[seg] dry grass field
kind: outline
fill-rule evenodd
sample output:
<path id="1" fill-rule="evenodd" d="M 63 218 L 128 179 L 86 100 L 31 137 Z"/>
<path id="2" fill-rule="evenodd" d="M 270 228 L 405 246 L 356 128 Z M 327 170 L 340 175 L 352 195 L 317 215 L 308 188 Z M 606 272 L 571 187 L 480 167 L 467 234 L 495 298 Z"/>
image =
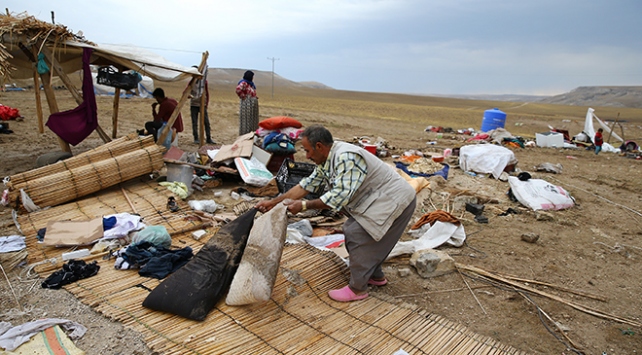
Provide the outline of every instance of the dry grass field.
<path id="1" fill-rule="evenodd" d="M 458 263 L 549 284 L 544 286 L 529 282 L 530 286 L 579 304 L 641 324 L 642 254 L 642 162 L 606 152 L 596 156 L 591 151 L 545 148 L 514 149 L 520 169 L 567 189 L 576 200 L 576 206 L 568 210 L 538 213 L 521 208 L 522 213 L 499 217 L 500 212 L 520 206 L 506 197 L 507 183 L 492 179 L 468 176 L 458 169 L 452 169 L 447 182 L 420 193 L 415 218 L 436 208 L 448 208 L 457 194 L 489 198 L 484 214 L 490 219 L 488 224 L 476 224 L 471 214 L 458 212 L 468 235 L 467 244 L 461 248 L 443 247 Z M 347 140 L 361 136 L 382 137 L 395 147 L 394 155 L 409 149 L 418 149 L 428 153 L 465 144 L 463 135 L 447 134 L 438 139 L 436 134 L 423 131 L 427 125 L 450 127 L 454 129 L 480 128 L 484 110 L 496 107 L 507 113 L 506 129 L 515 135 L 530 138 L 552 126 L 576 134 L 582 130 L 587 107 L 531 103 L 497 102 L 277 86 L 272 99 L 269 82 L 257 82 L 261 117 L 288 115 L 301 121 L 305 126 L 316 123 L 326 125 L 337 138 Z M 370 293 L 396 303 L 412 304 L 467 326 L 474 331 L 530 353 L 539 354 L 572 354 L 571 346 L 586 354 L 634 354 L 642 351 L 642 328 L 579 311 L 561 302 L 533 294 L 523 297 L 509 289 L 491 286 L 482 280 L 455 273 L 432 279 L 423 279 L 415 273 L 402 277 L 398 270 L 408 268 L 408 257 L 397 257 L 383 267 L 390 281 L 388 286 L 372 289 Z M 12 278 L 21 302 L 32 305 L 31 313 L 15 317 L 14 323 L 44 316 L 68 317 L 89 326 L 90 332 L 77 343 L 90 354 L 151 354 L 137 335 L 96 314 L 64 291 L 50 291 L 24 286 L 13 273 Z M 59 148 L 53 132 L 37 133 L 34 92 L 0 92 L 0 103 L 20 109 L 25 121 L 10 123 L 14 134 L 0 135 L 1 158 L 0 175 L 5 176 L 31 169 L 37 156 Z M 212 85 L 209 112 L 214 140 L 219 143 L 231 143 L 238 133 L 238 102 L 232 85 Z M 119 116 L 118 137 L 133 132 L 150 119 L 152 99 L 121 99 Z M 594 107 L 598 116 L 606 120 L 620 117 L 626 138 L 642 143 L 642 109 Z M 98 97 L 99 123 L 111 135 L 112 97 Z M 188 108 L 183 108 L 186 131 L 179 135 L 179 146 L 186 151 L 197 151 L 192 139 Z M 4 279 L 0 284 L 0 314 L 16 306 Z M 17 231 L 10 224 L 10 210 L 0 206 L 0 235 L 13 235 Z M 545 162 L 561 163 L 564 168 L 562 175 L 534 172 L 534 166 Z M 102 144 L 97 135 L 93 134 L 73 149 L 75 154 Z M 169 96 L 178 98 L 185 86 L 183 82 L 162 85 Z M 57 90 L 61 110 L 72 108 L 76 105 L 68 93 Z M 551 284 L 604 297 L 605 302 L 562 291 Z M 523 233 L 537 233 L 541 238 L 534 244 L 523 242 L 520 237 Z M 564 335 L 536 308 L 535 304 L 564 330 Z M 212 198 L 213 190 L 206 190 L 192 198 Z M 295 157 L 305 160 L 300 150 Z M 430 141 L 437 141 L 437 145 L 426 145 Z"/>

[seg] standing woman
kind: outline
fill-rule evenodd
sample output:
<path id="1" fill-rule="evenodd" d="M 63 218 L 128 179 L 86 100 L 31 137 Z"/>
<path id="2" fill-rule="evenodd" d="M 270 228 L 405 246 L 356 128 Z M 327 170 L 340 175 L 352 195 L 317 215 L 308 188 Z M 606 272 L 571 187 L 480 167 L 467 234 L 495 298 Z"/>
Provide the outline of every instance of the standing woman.
<path id="1" fill-rule="evenodd" d="M 249 70 L 245 72 L 242 80 L 240 80 L 236 88 L 236 93 L 240 99 L 240 118 L 239 135 L 243 135 L 247 133 L 258 130 L 259 114 L 258 98 L 256 95 L 256 87 L 253 81 L 254 73 Z"/>

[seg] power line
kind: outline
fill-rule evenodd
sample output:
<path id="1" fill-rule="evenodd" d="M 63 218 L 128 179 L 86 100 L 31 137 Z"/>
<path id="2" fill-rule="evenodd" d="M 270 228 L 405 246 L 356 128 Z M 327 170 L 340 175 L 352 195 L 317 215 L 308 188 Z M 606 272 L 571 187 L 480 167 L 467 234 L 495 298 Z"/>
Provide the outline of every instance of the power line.
<path id="1" fill-rule="evenodd" d="M 274 94 L 274 64 L 275 60 L 279 60 L 279 58 L 277 58 L 271 57 L 273 58 L 268 57 L 267 59 L 272 61 L 272 88 L 271 97 L 273 100 Z"/>

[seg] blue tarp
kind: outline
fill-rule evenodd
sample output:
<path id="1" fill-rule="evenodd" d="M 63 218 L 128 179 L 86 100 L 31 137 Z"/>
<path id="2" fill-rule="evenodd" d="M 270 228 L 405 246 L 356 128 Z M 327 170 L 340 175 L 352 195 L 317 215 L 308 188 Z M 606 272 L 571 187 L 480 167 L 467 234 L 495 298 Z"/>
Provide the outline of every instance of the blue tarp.
<path id="1" fill-rule="evenodd" d="M 437 175 L 441 176 L 445 179 L 447 179 L 449 170 L 449 165 L 445 164 L 442 164 L 444 167 L 440 170 L 432 174 L 428 174 L 410 171 L 406 165 L 404 163 L 400 162 L 396 162 L 395 164 L 398 169 L 400 169 L 412 177 L 419 177 L 417 176 L 425 177 L 429 177 Z"/>

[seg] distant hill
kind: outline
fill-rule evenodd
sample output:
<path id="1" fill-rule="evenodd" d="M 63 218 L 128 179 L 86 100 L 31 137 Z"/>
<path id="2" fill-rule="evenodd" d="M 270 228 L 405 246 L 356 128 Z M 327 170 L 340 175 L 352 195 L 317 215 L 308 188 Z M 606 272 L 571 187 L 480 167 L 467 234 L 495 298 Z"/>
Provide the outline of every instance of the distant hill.
<path id="1" fill-rule="evenodd" d="M 494 95 L 490 94 L 462 95 L 451 95 L 433 94 L 429 94 L 429 96 L 440 97 L 445 97 L 463 99 L 474 100 L 497 101 L 520 102 L 537 102 L 549 98 L 549 96 L 528 95 L 510 94 L 498 94 Z"/>
<path id="2" fill-rule="evenodd" d="M 544 103 L 568 105 L 581 106 L 623 107 L 638 108 L 642 108 L 642 86 L 596 86 L 592 87 L 579 87 L 567 93 L 546 98 L 540 101 Z"/>
<path id="3" fill-rule="evenodd" d="M 576 106 L 617 107 L 642 108 L 642 86 L 594 86 L 592 87 L 579 87 L 567 93 L 553 96 L 521 95 L 510 94 L 496 95 L 456 95 L 428 94 L 422 96 L 443 97 L 460 99 L 517 102 L 539 102 L 543 103 Z M 208 78 L 209 84 L 222 85 L 235 85 L 242 77 L 246 69 L 228 68 L 210 68 Z M 310 81 L 302 82 L 291 81 L 275 73 L 274 78 L 274 87 L 280 87 L 335 90 L 322 83 Z M 255 74 L 254 81 L 263 90 L 272 86 L 272 73 L 268 71 L 253 70 Z"/>
<path id="4" fill-rule="evenodd" d="M 209 68 L 208 75 L 208 81 L 211 84 L 226 85 L 236 85 L 247 69 L 225 68 Z M 294 88 L 332 89 L 332 88 L 321 83 L 311 81 L 301 82 L 297 82 L 289 80 L 275 73 L 274 74 L 274 87 L 281 87 L 286 86 Z M 272 72 L 256 70 L 251 70 L 255 73 L 253 82 L 258 86 L 264 89 L 272 86 Z"/>

